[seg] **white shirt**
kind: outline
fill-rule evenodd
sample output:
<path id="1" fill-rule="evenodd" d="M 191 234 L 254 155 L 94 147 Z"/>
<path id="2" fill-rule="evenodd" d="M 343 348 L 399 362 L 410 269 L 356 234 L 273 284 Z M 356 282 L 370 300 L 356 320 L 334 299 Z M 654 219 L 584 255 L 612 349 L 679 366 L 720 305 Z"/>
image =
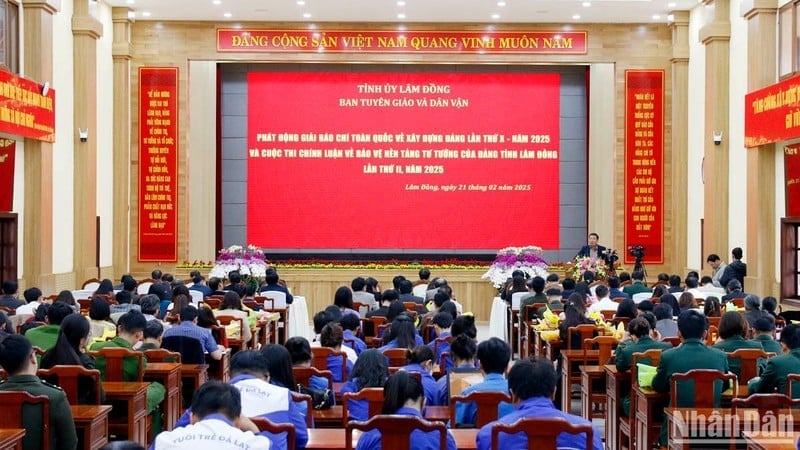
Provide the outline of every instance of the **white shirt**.
<path id="1" fill-rule="evenodd" d="M 196 423 L 171 431 L 162 432 L 156 438 L 154 448 L 158 450 L 186 449 L 195 450 L 269 450 L 271 443 L 268 438 L 254 434 L 250 431 L 244 432 L 232 426 L 222 415 L 213 414 Z"/>
<path id="2" fill-rule="evenodd" d="M 593 304 L 588 309 L 589 313 L 604 311 L 617 311 L 619 304 L 607 297 L 601 299 Z"/>
<path id="3" fill-rule="evenodd" d="M 16 314 L 19 315 L 26 314 L 30 315 L 34 315 L 36 310 L 40 304 L 37 300 L 18 307 L 16 310 Z"/>

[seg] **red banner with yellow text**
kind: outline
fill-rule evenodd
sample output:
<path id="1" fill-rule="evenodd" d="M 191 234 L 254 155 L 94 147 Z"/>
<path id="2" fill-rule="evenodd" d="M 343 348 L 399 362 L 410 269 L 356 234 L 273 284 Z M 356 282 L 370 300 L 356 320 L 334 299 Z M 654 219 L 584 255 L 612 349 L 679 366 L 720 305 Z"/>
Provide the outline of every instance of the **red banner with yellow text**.
<path id="1" fill-rule="evenodd" d="M 139 72 L 139 183 L 138 257 L 138 261 L 177 261 L 177 184 L 178 134 L 178 67 L 140 67 Z"/>
<path id="2" fill-rule="evenodd" d="M 0 139 L 0 211 L 8 212 L 13 210 L 13 201 L 15 166 L 15 161 L 16 141 L 9 139 Z"/>
<path id="3" fill-rule="evenodd" d="M 642 263 L 664 263 L 664 202 L 663 198 L 664 142 L 664 70 L 626 70 L 625 75 L 625 226 L 624 238 L 625 248 L 625 263 L 631 263 L 635 260 L 628 250 L 631 246 L 643 246 L 645 253 Z"/>
<path id="4" fill-rule="evenodd" d="M 49 88 L 45 90 L 42 85 L 7 72 L 0 70 L 0 133 L 4 133 L 52 143 L 55 139 L 55 91 Z"/>
<path id="5" fill-rule="evenodd" d="M 800 137 L 800 76 L 796 76 L 747 94 L 745 100 L 745 147 L 750 148 L 785 140 L 789 140 Z"/>
<path id="6" fill-rule="evenodd" d="M 294 52 L 373 53 L 456 53 L 503 54 L 587 54 L 587 31 L 536 31 L 514 32 L 474 31 L 416 31 L 314 30 L 223 29 L 217 29 L 217 52 Z"/>
<path id="7" fill-rule="evenodd" d="M 784 147 L 785 189 L 785 195 L 786 217 L 800 217 L 800 144 L 796 144 Z"/>

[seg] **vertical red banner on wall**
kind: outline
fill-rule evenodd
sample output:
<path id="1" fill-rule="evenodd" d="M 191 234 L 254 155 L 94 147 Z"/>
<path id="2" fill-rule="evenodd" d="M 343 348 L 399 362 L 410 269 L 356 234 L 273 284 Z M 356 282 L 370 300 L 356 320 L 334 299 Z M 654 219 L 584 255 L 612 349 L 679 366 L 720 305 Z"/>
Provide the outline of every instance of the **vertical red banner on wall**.
<path id="1" fill-rule="evenodd" d="M 140 67 L 139 72 L 139 124 L 138 241 L 138 261 L 177 261 L 177 202 L 178 116 L 178 67 Z"/>
<path id="2" fill-rule="evenodd" d="M 624 223 L 625 263 L 633 263 L 634 259 L 628 250 L 631 246 L 641 246 L 645 249 L 644 263 L 664 263 L 664 202 L 663 198 L 664 144 L 664 82 L 665 74 L 663 70 L 625 70 L 625 182 Z"/>
<path id="3" fill-rule="evenodd" d="M 784 147 L 785 187 L 785 195 L 786 217 L 800 217 L 800 144 L 795 144 Z"/>
<path id="4" fill-rule="evenodd" d="M 12 211 L 13 207 L 13 193 L 15 169 L 15 148 L 16 141 L 9 139 L 0 139 L 0 211 Z"/>

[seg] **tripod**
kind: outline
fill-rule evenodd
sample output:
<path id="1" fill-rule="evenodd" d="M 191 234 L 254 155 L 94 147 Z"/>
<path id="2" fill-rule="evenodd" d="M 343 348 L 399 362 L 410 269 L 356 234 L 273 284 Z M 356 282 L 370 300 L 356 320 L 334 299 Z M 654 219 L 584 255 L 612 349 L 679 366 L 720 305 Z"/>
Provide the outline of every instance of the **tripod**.
<path id="1" fill-rule="evenodd" d="M 635 264 L 633 270 L 634 271 L 641 271 L 644 275 L 644 280 L 646 283 L 647 273 L 643 263 L 642 262 L 642 257 L 636 257 L 635 260 Z"/>

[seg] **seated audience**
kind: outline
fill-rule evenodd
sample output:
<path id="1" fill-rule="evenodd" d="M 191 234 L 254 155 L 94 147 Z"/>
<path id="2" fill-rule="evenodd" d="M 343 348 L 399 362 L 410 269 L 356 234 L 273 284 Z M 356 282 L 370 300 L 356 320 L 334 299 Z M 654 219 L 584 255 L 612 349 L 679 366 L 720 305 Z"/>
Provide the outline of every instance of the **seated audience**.
<path id="1" fill-rule="evenodd" d="M 595 294 L 598 300 L 589 307 L 588 312 L 591 313 L 605 311 L 617 311 L 619 304 L 609 297 L 609 288 L 604 285 L 598 285 L 595 289 Z"/>
<path id="2" fill-rule="evenodd" d="M 388 377 L 388 367 L 386 357 L 375 349 L 368 349 L 361 354 L 350 372 L 349 380 L 345 382 L 341 389 L 341 394 L 349 392 L 359 392 L 365 388 L 378 387 L 382 388 Z M 347 405 L 349 415 L 352 420 L 360 420 L 362 421 L 370 419 L 368 402 L 365 400 L 350 400 Z"/>
<path id="3" fill-rule="evenodd" d="M 745 311 L 743 315 L 746 320 L 748 324 L 752 329 L 757 319 L 769 314 L 761 309 L 761 302 L 758 296 L 752 294 L 748 294 L 744 300 L 744 305 Z"/>
<path id="4" fill-rule="evenodd" d="M 352 314 L 360 318 L 359 312 L 353 309 L 353 294 L 349 287 L 345 286 L 340 286 L 336 291 L 334 296 L 334 300 L 333 304 L 338 307 L 342 315 L 347 314 Z"/>
<path id="5" fill-rule="evenodd" d="M 638 310 L 634 301 L 630 299 L 624 299 L 618 304 L 615 315 L 614 317 L 621 318 L 628 318 L 632 319 L 638 317 Z"/>
<path id="6" fill-rule="evenodd" d="M 148 320 L 143 333 L 143 342 L 139 349 L 141 351 L 161 348 L 163 337 L 164 328 L 161 322 L 157 320 Z"/>
<path id="7" fill-rule="evenodd" d="M 116 334 L 116 325 L 111 321 L 109 304 L 106 299 L 99 297 L 95 297 L 90 302 L 89 313 L 92 341 L 104 341 L 108 338 L 113 338 Z"/>
<path id="8" fill-rule="evenodd" d="M 516 361 L 509 372 L 508 377 L 508 387 L 516 410 L 482 427 L 478 433 L 476 441 L 478 450 L 489 450 L 491 446 L 491 431 L 495 424 L 511 424 L 522 418 L 562 418 L 571 423 L 584 425 L 592 423 L 580 417 L 557 410 L 552 401 L 558 381 L 555 369 L 550 361 L 544 358 L 533 357 Z M 500 434 L 498 448 L 507 449 L 528 448 L 527 437 L 523 434 Z M 586 448 L 586 436 L 582 434 L 576 435 L 563 433 L 557 437 L 557 448 Z M 592 450 L 603 450 L 604 446 L 599 431 L 595 428 L 593 432 Z"/>
<path id="9" fill-rule="evenodd" d="M 58 387 L 43 381 L 37 377 L 37 361 L 31 344 L 25 336 L 10 334 L 0 339 L 0 365 L 6 372 L 8 376 L 7 380 L 0 384 L 0 391 L 24 391 L 35 396 L 43 395 L 49 399 L 49 436 L 44 437 L 45 429 L 41 419 L 41 413 L 36 409 L 29 409 L 22 412 L 26 433 L 22 440 L 22 449 L 40 449 L 44 447 L 43 439 L 48 439 L 50 449 L 57 450 L 74 450 L 77 446 L 77 435 L 70 406 L 64 392 Z M 5 406 L 4 414 L 10 413 Z"/>
<path id="10" fill-rule="evenodd" d="M 399 293 L 392 289 L 390 289 L 383 293 L 382 297 L 381 295 L 380 307 L 374 310 L 367 313 L 366 316 L 368 318 L 377 316 L 382 317 L 388 317 L 389 309 L 390 306 L 394 301 L 399 299 Z"/>
<path id="11" fill-rule="evenodd" d="M 737 312 L 728 311 L 722 315 L 719 324 L 719 337 L 716 343 L 712 347 L 727 353 L 731 353 L 739 349 L 762 349 L 761 344 L 746 339 L 749 327 L 743 315 Z M 741 375 L 741 360 L 738 358 L 729 358 L 728 363 L 730 371 L 739 376 Z M 742 380 L 743 383 L 748 380 Z"/>
<path id="12" fill-rule="evenodd" d="M 670 337 L 678 337 L 678 332 L 677 324 L 672 316 L 673 312 L 672 308 L 669 304 L 659 303 L 654 307 L 653 312 L 657 321 L 655 330 L 656 330 L 661 338 Z"/>
<path id="13" fill-rule="evenodd" d="M 463 370 L 471 370 L 475 369 L 476 345 L 475 341 L 464 333 L 454 337 L 450 346 L 450 354 L 453 362 L 453 366 L 448 372 Z M 449 405 L 449 388 L 447 384 L 448 380 L 448 376 L 442 376 L 437 381 L 438 405 Z"/>
<path id="14" fill-rule="evenodd" d="M 462 334 L 466 335 L 473 340 L 477 340 L 477 329 L 475 325 L 475 320 L 474 316 L 468 315 L 461 315 L 456 318 L 453 322 L 451 329 L 451 336 L 456 337 Z"/>
<path id="15" fill-rule="evenodd" d="M 745 298 L 747 294 L 743 292 L 742 285 L 740 281 L 736 279 L 731 279 L 725 287 L 727 294 L 723 296 L 721 300 L 723 304 L 727 303 L 727 302 L 737 298 Z"/>
<path id="16" fill-rule="evenodd" d="M 582 324 L 595 324 L 594 321 L 586 317 L 586 311 L 585 296 L 574 292 L 569 298 L 568 303 L 565 309 L 565 319 L 559 325 L 559 333 L 563 342 L 568 342 L 568 329 Z M 582 341 L 580 333 L 573 332 L 571 342 L 573 350 L 582 348 Z"/>
<path id="17" fill-rule="evenodd" d="M 16 316 L 29 315 L 33 315 L 38 307 L 42 302 L 43 295 L 41 290 L 36 287 L 32 287 L 23 291 L 23 296 L 26 302 L 27 303 L 16 308 Z"/>
<path id="18" fill-rule="evenodd" d="M 261 353 L 267 361 L 268 367 L 268 371 L 270 375 L 269 382 L 273 385 L 286 388 L 293 392 L 297 387 L 292 369 L 292 364 L 291 357 L 288 350 L 284 346 L 277 344 L 269 344 L 261 349 Z M 309 414 L 308 409 L 308 404 L 304 401 L 296 401 L 295 406 L 300 413 L 305 417 Z"/>
<path id="19" fill-rule="evenodd" d="M 286 287 L 280 284 L 280 278 L 276 270 L 272 266 L 266 270 L 264 279 L 265 283 L 259 290 L 263 296 L 269 297 L 269 292 L 274 291 L 285 293 L 286 298 L 286 304 L 288 305 L 293 303 L 293 296 Z"/>
<path id="20" fill-rule="evenodd" d="M 768 296 L 763 298 L 761 302 L 762 310 L 770 315 L 774 318 L 778 318 L 777 309 L 777 302 L 776 297 Z M 17 313 L 19 314 L 19 308 Z"/>
<path id="21" fill-rule="evenodd" d="M 209 381 L 201 386 L 195 393 L 192 401 L 190 425 L 156 435 L 154 449 L 159 450 L 184 449 L 189 450 L 208 448 L 223 450 L 266 450 L 270 448 L 270 441 L 267 437 L 254 434 L 258 429 L 242 415 L 242 401 L 240 391 L 233 386 L 218 381 Z M 248 422 L 251 430 L 243 431 L 239 428 Z"/>
<path id="22" fill-rule="evenodd" d="M 783 352 L 780 344 L 774 340 L 775 320 L 770 316 L 765 316 L 756 320 L 754 327 L 755 336 L 751 340 L 760 344 L 765 352 L 773 352 L 779 355 Z"/>
<path id="23" fill-rule="evenodd" d="M 337 323 L 331 322 L 323 327 L 320 337 L 321 346 L 329 348 L 337 352 L 342 352 L 343 336 L 343 331 L 341 326 Z M 342 373 L 342 360 L 340 356 L 334 355 L 330 355 L 327 359 L 327 368 L 333 373 L 333 382 L 344 382 L 353 367 L 353 363 L 348 360 L 345 361 L 346 365 L 344 372 L 344 379 Z"/>
<path id="24" fill-rule="evenodd" d="M 439 397 L 435 380 L 432 375 L 434 360 L 433 351 L 425 345 L 421 345 L 407 351 L 408 365 L 401 367 L 401 370 L 420 374 L 425 395 L 426 405 L 437 406 L 439 401 Z"/>
<path id="25" fill-rule="evenodd" d="M 422 384 L 413 376 L 403 371 L 399 371 L 389 378 L 384 388 L 385 392 L 382 414 L 392 414 L 413 416 L 423 419 L 422 412 L 426 398 Z M 416 430 L 411 433 L 410 440 L 413 444 L 414 450 L 439 450 L 440 436 L 437 431 L 427 432 Z M 359 439 L 356 450 L 378 450 L 382 448 L 380 431 L 376 429 L 365 432 Z M 447 450 L 456 450 L 455 440 L 449 432 L 447 438 Z"/>
<path id="26" fill-rule="evenodd" d="M 721 305 L 719 299 L 715 296 L 708 296 L 704 302 L 704 315 L 707 317 L 721 317 L 722 313 Z"/>
<path id="27" fill-rule="evenodd" d="M 748 383 L 748 391 L 751 393 L 771 393 L 776 391 L 783 394 L 787 394 L 787 375 L 800 373 L 800 326 L 790 323 L 781 331 L 780 342 L 785 353 L 781 354 L 772 358 L 767 359 L 765 367 L 760 376 Z M 792 395 L 794 399 L 800 397 L 800 389 L 795 389 L 800 383 L 793 384 Z"/>
<path id="28" fill-rule="evenodd" d="M 179 312 L 180 324 L 174 326 L 164 332 L 163 337 L 166 338 L 173 336 L 181 336 L 196 339 L 200 341 L 205 352 L 213 359 L 217 360 L 221 359 L 225 348 L 217 344 L 209 329 L 198 326 L 198 309 L 192 306 L 184 306 Z M 208 308 L 200 308 L 209 311 Z"/>
<path id="29" fill-rule="evenodd" d="M 61 290 L 54 301 L 54 303 L 64 303 L 68 305 L 72 308 L 74 312 L 79 312 L 80 308 L 75 299 L 71 291 L 67 290 Z"/>
<path id="30" fill-rule="evenodd" d="M 511 348 L 507 343 L 496 337 L 493 337 L 478 344 L 477 349 L 477 355 L 480 362 L 480 369 L 484 376 L 484 381 L 473 385 L 463 390 L 460 395 L 464 396 L 474 392 L 495 391 L 508 393 L 508 382 L 505 377 L 511 355 Z M 477 405 L 473 402 L 456 404 L 456 424 L 450 424 L 454 426 L 461 424 L 475 425 L 477 416 Z M 498 417 L 502 417 L 513 411 L 513 406 L 506 402 L 501 402 L 498 406 Z"/>
<path id="31" fill-rule="evenodd" d="M 666 349 L 672 347 L 671 344 L 664 342 L 659 342 L 653 339 L 654 334 L 649 323 L 645 317 L 639 317 L 632 320 L 628 325 L 627 333 L 615 350 L 615 364 L 618 371 L 621 372 L 627 371 L 631 368 L 632 362 L 632 355 L 635 353 L 641 353 L 651 349 Z M 630 395 L 625 395 L 620 401 L 624 413 L 627 417 L 630 412 Z"/>
<path id="32" fill-rule="evenodd" d="M 43 350 L 48 350 L 55 346 L 63 319 L 76 312 L 68 304 L 60 302 L 54 302 L 47 310 L 46 323 L 48 324 L 29 329 L 25 334 L 32 345 L 38 347 Z"/>
<path id="33" fill-rule="evenodd" d="M 422 345 L 421 339 L 417 340 L 418 336 L 412 318 L 408 315 L 401 313 L 393 322 L 384 339 L 385 344 L 377 350 L 382 351 L 388 349 L 399 348 L 412 349 L 419 345 Z"/>
<path id="34" fill-rule="evenodd" d="M 295 336 L 290 338 L 286 341 L 285 346 L 289 353 L 291 360 L 292 367 L 311 367 L 312 357 L 310 343 L 303 337 L 299 336 Z M 320 390 L 329 389 L 328 379 L 320 376 L 312 375 L 310 379 L 308 388 Z"/>
<path id="35" fill-rule="evenodd" d="M 432 320 L 432 324 L 434 325 L 435 339 L 430 341 L 427 345 L 435 351 L 435 361 L 438 363 L 441 359 L 442 353 L 449 352 L 451 336 L 451 327 L 453 322 L 453 318 L 451 314 L 446 312 L 436 313 Z M 445 371 L 449 370 L 452 366 L 452 359 L 446 359 L 446 367 L 442 368 Z"/>
<path id="36" fill-rule="evenodd" d="M 352 349 L 356 354 L 358 356 L 367 349 L 367 345 L 362 339 L 357 336 L 357 332 L 361 324 L 359 318 L 351 314 L 346 314 L 341 318 L 339 322 L 343 329 L 344 346 Z"/>
<path id="37" fill-rule="evenodd" d="M 242 326 L 238 334 L 227 336 L 236 339 L 241 339 L 248 344 L 252 338 L 251 327 L 255 325 L 255 315 L 252 315 L 252 322 L 247 312 L 243 310 L 240 296 L 235 292 L 229 290 L 225 295 L 216 314 L 218 316 L 231 316 L 237 318 L 242 319 Z"/>
<path id="38" fill-rule="evenodd" d="M 17 299 L 18 287 L 18 283 L 13 280 L 8 280 L 3 282 L 2 287 L 3 294 L 0 298 L 0 307 L 3 307 L 15 310 L 19 307 L 24 305 L 26 303 L 18 298 Z"/>

